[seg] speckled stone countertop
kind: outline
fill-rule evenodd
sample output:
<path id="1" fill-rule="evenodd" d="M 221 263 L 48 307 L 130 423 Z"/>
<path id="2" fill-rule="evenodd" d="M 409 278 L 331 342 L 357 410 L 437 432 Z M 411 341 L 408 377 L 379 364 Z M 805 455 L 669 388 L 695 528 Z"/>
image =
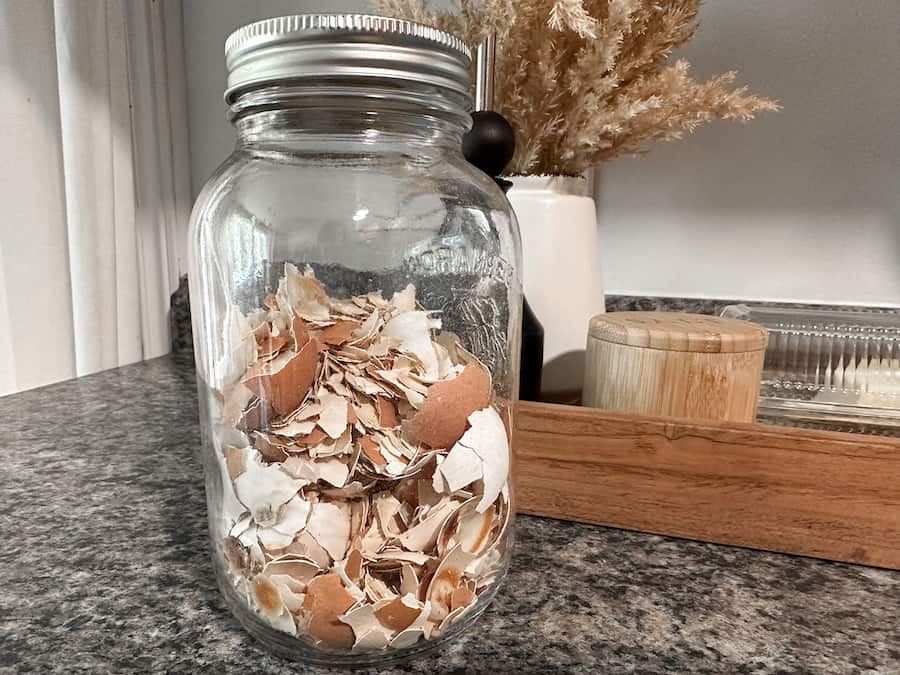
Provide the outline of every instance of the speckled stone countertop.
<path id="1" fill-rule="evenodd" d="M 207 553 L 205 504 L 201 471 L 195 455 L 199 436 L 191 362 L 168 357 L 0 399 L 2 451 L 0 519 L 0 672 L 75 673 L 165 672 L 174 673 L 291 673 L 322 672 L 268 656 L 228 613 L 217 591 Z M 510 575 L 493 605 L 466 637 L 440 651 L 386 669 L 387 673 L 590 673 L 635 671 L 644 673 L 737 672 L 900 673 L 900 573 L 704 544 L 523 516 L 518 523 L 517 554 Z"/>

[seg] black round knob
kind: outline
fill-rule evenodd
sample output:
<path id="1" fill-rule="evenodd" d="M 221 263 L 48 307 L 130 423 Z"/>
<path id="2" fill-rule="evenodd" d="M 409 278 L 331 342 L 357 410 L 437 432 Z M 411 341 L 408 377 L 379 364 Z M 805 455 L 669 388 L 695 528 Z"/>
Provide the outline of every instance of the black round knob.
<path id="1" fill-rule="evenodd" d="M 492 177 L 499 176 L 512 158 L 515 151 L 515 135 L 512 127 L 505 117 L 494 111 L 479 111 L 472 114 L 472 128 L 464 135 L 462 147 L 465 158 L 471 163 Z"/>

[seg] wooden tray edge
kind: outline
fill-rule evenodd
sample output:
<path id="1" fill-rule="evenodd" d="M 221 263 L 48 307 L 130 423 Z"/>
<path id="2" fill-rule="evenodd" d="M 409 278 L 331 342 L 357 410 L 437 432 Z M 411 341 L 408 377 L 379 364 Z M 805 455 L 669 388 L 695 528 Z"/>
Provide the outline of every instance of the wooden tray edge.
<path id="1" fill-rule="evenodd" d="M 646 417 L 572 406 L 523 402 L 518 405 L 514 438 L 517 507 L 519 512 L 683 538 L 896 569 L 900 569 L 900 439 L 863 436 L 830 431 Z"/>

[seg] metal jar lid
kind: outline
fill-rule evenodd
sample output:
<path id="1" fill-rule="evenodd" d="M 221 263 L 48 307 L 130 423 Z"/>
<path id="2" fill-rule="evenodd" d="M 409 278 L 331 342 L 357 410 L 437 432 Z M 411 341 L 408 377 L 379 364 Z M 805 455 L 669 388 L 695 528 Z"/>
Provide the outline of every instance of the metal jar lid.
<path id="1" fill-rule="evenodd" d="M 305 80 L 315 78 L 358 80 L 367 78 L 406 85 L 413 82 L 448 90 L 466 96 L 470 94 L 470 50 L 458 37 L 435 28 L 399 19 L 357 14 L 306 14 L 273 18 L 252 23 L 237 30 L 226 39 L 225 55 L 228 74 L 225 101 L 231 105 L 239 92 L 249 88 L 285 80 Z"/>

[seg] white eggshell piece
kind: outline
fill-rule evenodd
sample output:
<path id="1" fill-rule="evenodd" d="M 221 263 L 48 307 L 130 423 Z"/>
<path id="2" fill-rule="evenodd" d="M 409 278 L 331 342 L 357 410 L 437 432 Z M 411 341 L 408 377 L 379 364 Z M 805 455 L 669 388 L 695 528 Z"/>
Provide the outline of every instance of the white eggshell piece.
<path id="1" fill-rule="evenodd" d="M 311 504 L 307 501 L 297 496 L 295 496 L 283 507 L 278 521 L 273 527 L 277 530 L 286 534 L 294 535 L 305 527 L 311 508 Z"/>
<path id="2" fill-rule="evenodd" d="M 404 563 L 401 569 L 399 591 L 404 595 L 411 594 L 415 595 L 418 593 L 419 585 L 419 581 L 412 565 Z"/>
<path id="3" fill-rule="evenodd" d="M 471 414 L 468 419 L 471 426 L 457 444 L 472 449 L 480 458 L 483 465 L 483 494 L 477 508 L 480 513 L 486 510 L 496 499 L 507 482 L 509 470 L 509 444 L 505 427 L 501 418 L 494 408 L 489 407 Z"/>
<path id="4" fill-rule="evenodd" d="M 407 562 L 421 566 L 427 563 L 432 558 L 428 554 L 416 551 L 386 550 L 374 555 L 374 559 L 379 560 L 397 560 Z"/>
<path id="5" fill-rule="evenodd" d="M 239 499 L 236 493 L 234 485 L 229 475 L 226 461 L 224 457 L 220 455 L 216 458 L 220 471 L 220 479 L 222 487 L 222 508 L 221 512 L 222 524 L 222 528 L 226 530 L 231 527 L 233 523 L 237 522 L 248 509 Z"/>
<path id="6" fill-rule="evenodd" d="M 251 514 L 246 514 L 237 520 L 229 531 L 229 536 L 239 538 L 252 524 L 253 520 Z"/>
<path id="7" fill-rule="evenodd" d="M 287 535 L 269 527 L 258 529 L 258 538 L 260 543 L 268 550 L 278 550 L 289 546 L 293 540 L 293 535 Z"/>
<path id="8" fill-rule="evenodd" d="M 295 420 L 282 427 L 274 428 L 272 430 L 279 435 L 289 437 L 304 436 L 311 433 L 316 428 L 316 422 L 311 420 Z"/>
<path id="9" fill-rule="evenodd" d="M 347 400 L 343 397 L 332 393 L 326 390 L 319 391 L 319 402 L 322 408 L 318 421 L 318 426 L 329 435 L 332 439 L 338 439 L 343 435 L 348 425 L 348 413 Z"/>
<path id="10" fill-rule="evenodd" d="M 257 358 L 257 346 L 253 334 L 253 326 L 236 305 L 232 305 L 227 308 L 221 333 L 223 337 L 222 353 L 214 367 L 213 380 L 214 386 L 221 391 L 225 385 L 235 382 Z"/>
<path id="11" fill-rule="evenodd" d="M 439 530 L 448 517 L 456 510 L 458 504 L 451 502 L 447 502 L 432 509 L 422 521 L 402 533 L 398 538 L 402 545 L 410 551 L 424 551 L 431 548 L 435 543 Z"/>
<path id="12" fill-rule="evenodd" d="M 481 456 L 474 450 L 463 443 L 465 435 L 454 446 L 435 472 L 435 476 L 441 474 L 441 479 L 433 478 L 433 488 L 439 492 L 454 492 L 482 478 L 483 464 Z"/>
<path id="13" fill-rule="evenodd" d="M 252 461 L 247 464 L 246 471 L 235 480 L 236 493 L 241 502 L 250 510 L 257 523 L 264 526 L 272 525 L 276 520 L 279 507 L 292 498 L 306 482 L 292 478 L 277 465 L 263 465 L 256 461 Z"/>
<path id="14" fill-rule="evenodd" d="M 347 464 L 337 459 L 332 458 L 318 461 L 315 464 L 319 479 L 323 480 L 335 487 L 339 488 L 344 486 L 349 475 L 349 468 Z"/>
<path id="15" fill-rule="evenodd" d="M 350 526 L 349 515 L 337 506 L 331 503 L 319 502 L 313 506 L 306 529 L 312 537 L 326 550 L 333 560 L 342 560 L 349 542 Z"/>
<path id="16" fill-rule="evenodd" d="M 388 321 L 383 330 L 382 335 L 400 340 L 400 350 L 411 353 L 423 364 L 427 376 L 436 376 L 438 372 L 438 362 L 431 338 L 431 329 L 433 324 L 426 311 L 412 311 L 399 314 Z"/>
<path id="17" fill-rule="evenodd" d="M 401 291 L 394 293 L 390 301 L 390 308 L 396 313 L 411 312 L 416 309 L 416 290 L 414 285 L 409 284 Z"/>

